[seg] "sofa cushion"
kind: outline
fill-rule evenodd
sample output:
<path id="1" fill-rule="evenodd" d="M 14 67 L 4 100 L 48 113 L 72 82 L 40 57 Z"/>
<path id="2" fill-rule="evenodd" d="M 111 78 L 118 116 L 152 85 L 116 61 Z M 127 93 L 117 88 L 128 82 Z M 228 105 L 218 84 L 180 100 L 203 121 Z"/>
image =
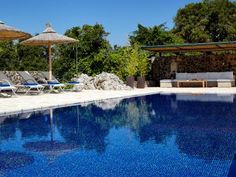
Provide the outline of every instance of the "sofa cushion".
<path id="1" fill-rule="evenodd" d="M 197 73 L 197 79 L 202 80 L 207 80 L 208 78 L 208 74 L 206 73 Z"/>
<path id="2" fill-rule="evenodd" d="M 207 79 L 210 80 L 216 80 L 220 77 L 220 73 L 218 72 L 207 72 Z"/>
<path id="3" fill-rule="evenodd" d="M 233 72 L 222 72 L 221 71 L 220 76 L 218 79 L 233 79 Z"/>
<path id="4" fill-rule="evenodd" d="M 197 77 L 197 73 L 187 73 L 186 78 L 187 76 L 187 80 L 199 79 Z"/>
<path id="5" fill-rule="evenodd" d="M 174 80 L 163 79 L 165 80 L 160 80 L 161 83 L 172 83 L 173 81 Z"/>
<path id="6" fill-rule="evenodd" d="M 187 78 L 187 73 L 176 73 L 176 79 L 179 80 L 186 80 Z"/>
<path id="7" fill-rule="evenodd" d="M 197 79 L 202 80 L 200 79 L 211 81 L 217 81 L 219 79 L 223 79 L 234 80 L 234 77 L 233 72 L 208 72 L 204 73 L 203 72 L 199 73 L 176 73 L 176 80 L 188 80 Z"/>

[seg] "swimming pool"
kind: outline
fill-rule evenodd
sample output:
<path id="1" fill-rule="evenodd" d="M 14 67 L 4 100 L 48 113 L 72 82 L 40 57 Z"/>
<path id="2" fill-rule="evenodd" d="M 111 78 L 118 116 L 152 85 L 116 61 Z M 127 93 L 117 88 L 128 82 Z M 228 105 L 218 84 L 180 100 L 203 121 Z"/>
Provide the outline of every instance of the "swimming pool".
<path id="1" fill-rule="evenodd" d="M 229 177 L 236 176 L 236 101 L 233 95 L 220 96 L 214 95 L 163 95 L 159 94 L 126 99 L 114 99 L 68 107 L 15 115 L 8 117 L 0 117 L 0 175 L 5 176 L 29 177 L 36 176 L 112 176 L 159 176 L 163 177 L 168 176 L 181 177 L 185 176 L 198 177 L 204 176 Z"/>

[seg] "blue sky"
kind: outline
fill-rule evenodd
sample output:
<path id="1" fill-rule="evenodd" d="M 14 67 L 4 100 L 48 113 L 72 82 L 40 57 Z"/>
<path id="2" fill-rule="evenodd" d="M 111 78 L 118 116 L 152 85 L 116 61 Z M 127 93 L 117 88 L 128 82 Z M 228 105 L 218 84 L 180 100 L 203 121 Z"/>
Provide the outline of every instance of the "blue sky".
<path id="1" fill-rule="evenodd" d="M 183 7 L 187 4 L 193 2 L 198 2 L 201 0 L 115 0 L 59 0 L 6 0 L 1 2 L 0 10 L 1 14 L 0 20 L 4 21 L 8 25 L 14 26 L 30 33 L 35 34 L 43 31 L 44 27 L 47 22 L 50 22 L 58 33 L 64 33 L 66 29 L 68 29 L 74 26 L 81 26 L 84 24 L 92 24 L 99 23 L 104 25 L 106 32 L 110 32 L 108 39 L 112 44 L 124 45 L 128 44 L 128 36 L 137 28 L 137 24 L 142 24 L 146 26 L 151 26 L 165 23 L 168 28 L 173 27 L 173 19 L 178 9 Z"/>

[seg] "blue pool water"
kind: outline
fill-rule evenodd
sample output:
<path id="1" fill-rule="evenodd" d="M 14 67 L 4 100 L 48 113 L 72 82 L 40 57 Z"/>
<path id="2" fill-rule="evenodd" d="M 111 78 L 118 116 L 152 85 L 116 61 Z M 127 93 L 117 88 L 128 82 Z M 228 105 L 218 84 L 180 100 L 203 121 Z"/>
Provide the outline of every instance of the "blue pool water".
<path id="1" fill-rule="evenodd" d="M 51 177 L 56 176 L 82 177 L 93 176 L 121 177 L 126 176 L 183 177 L 187 176 L 194 177 L 236 177 L 236 100 L 233 95 L 222 96 L 212 95 L 151 95 L 149 96 L 126 99 L 117 99 L 94 103 L 55 109 L 0 118 L 0 176 L 30 177 L 39 176 Z"/>

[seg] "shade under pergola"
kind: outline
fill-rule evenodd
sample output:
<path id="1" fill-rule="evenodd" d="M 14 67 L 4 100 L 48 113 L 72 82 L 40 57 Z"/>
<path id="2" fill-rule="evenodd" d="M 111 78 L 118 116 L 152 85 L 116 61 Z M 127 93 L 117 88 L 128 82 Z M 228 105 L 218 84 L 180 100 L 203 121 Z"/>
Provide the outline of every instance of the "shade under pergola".
<path id="1" fill-rule="evenodd" d="M 0 40 L 7 40 L 22 39 L 27 38 L 31 36 L 30 34 L 22 31 L 16 28 L 9 26 L 5 25 L 4 22 L 0 21 Z"/>
<path id="2" fill-rule="evenodd" d="M 25 45 L 40 46 L 48 46 L 48 51 L 49 69 L 49 78 L 51 81 L 52 77 L 52 70 L 51 53 L 51 46 L 54 44 L 61 44 L 74 43 L 78 41 L 74 39 L 66 36 L 62 35 L 59 34 L 54 31 L 50 24 L 47 24 L 46 27 L 46 29 L 40 34 L 24 41 L 21 43 Z"/>

